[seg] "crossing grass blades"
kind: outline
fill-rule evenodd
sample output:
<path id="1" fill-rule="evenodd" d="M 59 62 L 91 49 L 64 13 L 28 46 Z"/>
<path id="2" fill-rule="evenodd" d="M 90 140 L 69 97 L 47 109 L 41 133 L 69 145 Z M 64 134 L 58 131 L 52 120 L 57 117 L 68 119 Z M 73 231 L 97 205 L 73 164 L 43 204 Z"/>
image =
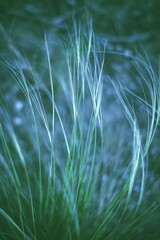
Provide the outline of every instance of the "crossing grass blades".
<path id="1" fill-rule="evenodd" d="M 1 59 L 1 67 L 8 73 L 13 85 L 18 89 L 19 96 L 23 101 L 23 108 L 20 122 L 15 122 L 9 110 L 13 103 L 8 103 L 1 92 L 0 121 L 0 240 L 7 240 L 77 240 L 152 239 L 158 239 L 158 227 L 160 204 L 157 198 L 147 204 L 147 198 L 145 194 L 147 187 L 148 165 L 150 160 L 147 156 L 158 126 L 160 117 L 160 83 L 150 64 L 149 60 L 144 61 L 139 57 L 132 59 L 138 75 L 141 79 L 142 98 L 122 85 L 121 78 L 114 80 L 104 74 L 105 59 L 107 54 L 105 47 L 101 48 L 98 43 L 91 27 L 88 32 L 83 33 L 81 27 L 75 27 L 74 35 L 70 36 L 65 48 L 59 69 L 53 63 L 54 53 L 50 52 L 47 36 L 45 36 L 44 67 L 47 73 L 44 78 L 40 76 L 24 55 L 15 51 L 15 60 L 10 62 L 6 59 Z M 117 98 L 122 112 L 122 121 L 114 123 L 119 130 L 117 134 L 115 145 L 121 143 L 118 153 L 112 151 L 114 144 L 110 132 L 114 132 L 114 127 L 112 123 L 106 120 L 107 110 L 109 103 L 104 100 L 108 88 L 114 89 L 113 103 Z M 141 124 L 134 103 L 141 107 L 141 113 L 145 118 L 144 129 Z M 123 136 L 119 136 L 123 121 L 128 127 L 124 128 Z M 125 143 L 125 131 L 129 131 L 129 145 Z M 139 192 L 135 192 L 134 188 L 138 181 Z M 17 57 L 22 56 L 23 61 Z"/>

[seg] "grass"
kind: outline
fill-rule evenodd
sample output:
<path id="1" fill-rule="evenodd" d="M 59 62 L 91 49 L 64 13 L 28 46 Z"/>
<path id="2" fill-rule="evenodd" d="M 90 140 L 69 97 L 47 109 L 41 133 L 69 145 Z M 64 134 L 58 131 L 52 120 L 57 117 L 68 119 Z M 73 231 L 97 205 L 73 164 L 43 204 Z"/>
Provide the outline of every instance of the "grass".
<path id="1" fill-rule="evenodd" d="M 105 46 L 101 49 L 90 24 L 87 31 L 83 33 L 82 27 L 75 24 L 74 36 L 71 35 L 62 57 L 57 63 L 53 64 L 53 58 L 48 41 L 47 35 L 45 35 L 45 56 L 44 67 L 48 72 L 42 78 L 28 61 L 27 57 L 18 52 L 16 48 L 12 46 L 15 56 L 15 61 L 1 60 L 1 65 L 12 81 L 16 83 L 19 95 L 23 102 L 20 116 L 21 122 L 15 122 L 10 113 L 10 106 L 1 93 L 0 122 L 1 149 L 0 158 L 0 239 L 29 240 L 53 239 L 70 240 L 82 239 L 86 240 L 139 239 L 158 239 L 159 233 L 158 227 L 159 219 L 158 213 L 160 209 L 159 199 L 154 199 L 151 203 L 148 199 L 153 194 L 147 186 L 149 173 L 148 166 L 150 160 L 147 156 L 159 125 L 160 113 L 160 90 L 159 79 L 154 72 L 148 59 L 144 61 L 140 56 L 132 59 L 135 67 L 140 78 L 139 87 L 142 93 L 142 97 L 122 85 L 121 79 L 112 79 L 104 74 L 106 53 Z M 108 119 L 110 112 L 105 109 L 118 99 L 115 111 L 120 111 L 120 118 L 111 122 Z M 110 102 L 108 96 L 104 96 L 108 89 L 114 89 L 115 98 Z"/>

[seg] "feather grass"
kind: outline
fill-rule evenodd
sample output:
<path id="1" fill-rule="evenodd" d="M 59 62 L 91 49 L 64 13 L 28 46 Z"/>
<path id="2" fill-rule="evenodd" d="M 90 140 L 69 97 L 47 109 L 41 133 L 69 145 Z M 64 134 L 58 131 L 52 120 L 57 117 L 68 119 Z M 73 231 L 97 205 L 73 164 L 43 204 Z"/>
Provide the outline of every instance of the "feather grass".
<path id="1" fill-rule="evenodd" d="M 12 239 L 37 240 L 44 239 L 79 240 L 77 239 L 95 240 L 130 239 L 134 238 L 138 228 L 145 226 L 160 208 L 160 204 L 155 202 L 147 209 L 139 211 L 143 203 L 147 170 L 147 155 L 159 123 L 160 113 L 160 92 L 159 80 L 153 71 L 150 63 L 133 59 L 138 72 L 148 89 L 150 102 L 144 92 L 144 100 L 129 90 L 124 88 L 119 80 L 115 81 L 110 79 L 130 125 L 130 130 L 132 134 L 132 152 L 129 160 L 124 160 L 122 164 L 126 170 L 122 173 L 129 172 L 129 177 L 119 183 L 118 173 L 105 182 L 103 175 L 105 159 L 104 123 L 104 111 L 102 104 L 104 89 L 104 79 L 103 72 L 106 49 L 96 51 L 97 47 L 97 41 L 90 23 L 88 32 L 83 34 L 81 28 L 74 24 L 75 35 L 70 37 L 70 45 L 65 51 L 65 61 L 64 77 L 60 76 L 58 83 L 63 90 L 61 98 L 65 98 L 63 107 L 61 101 L 56 100 L 54 88 L 55 84 L 54 75 L 48 41 L 45 34 L 45 47 L 49 77 L 44 84 L 40 82 L 26 58 L 25 60 L 31 79 L 28 78 L 20 62 L 15 65 L 3 60 L 2 64 L 10 74 L 25 97 L 25 106 L 28 117 L 24 121 L 21 131 L 17 130 L 12 121 L 11 117 L 2 104 L 0 125 L 1 147 L 0 162 L 1 168 L 0 187 L 1 191 L 0 204 L 0 214 L 1 218 L 0 231 L 1 240 Z M 143 108 L 147 118 L 147 127 L 144 140 L 138 117 L 130 100 L 127 93 L 134 97 Z M 110 171 L 119 164 L 119 159 L 114 156 L 115 162 L 110 161 L 105 164 L 109 166 Z M 133 190 L 137 177 L 140 181 L 139 190 L 138 199 Z M 136 206 L 133 210 L 128 207 L 133 201 Z M 26 136 L 21 140 L 21 132 Z"/>

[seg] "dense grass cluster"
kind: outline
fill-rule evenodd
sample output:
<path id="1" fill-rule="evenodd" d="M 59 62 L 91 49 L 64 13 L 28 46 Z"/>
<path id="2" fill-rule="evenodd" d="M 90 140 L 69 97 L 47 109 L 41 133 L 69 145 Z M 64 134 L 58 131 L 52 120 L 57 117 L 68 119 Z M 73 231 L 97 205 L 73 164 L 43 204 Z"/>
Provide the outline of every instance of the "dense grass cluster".
<path id="1" fill-rule="evenodd" d="M 45 38 L 44 63 L 43 68 L 45 69 L 42 75 L 29 62 L 26 57 L 13 47 L 14 57 L 10 62 L 5 58 L 1 58 L 1 67 L 12 83 L 17 92 L 15 103 L 8 101 L 1 91 L 0 121 L 0 240 L 7 240 L 49 240 L 53 239 L 68 240 L 97 240 L 158 239 L 159 235 L 158 227 L 160 220 L 158 213 L 160 209 L 158 194 L 159 181 L 150 183 L 154 175 L 149 169 L 150 160 L 148 156 L 160 119 L 160 84 L 158 76 L 155 74 L 147 57 L 145 62 L 140 56 L 131 59 L 136 70 L 135 81 L 142 95 L 140 95 L 122 84 L 120 76 L 113 80 L 105 72 L 106 47 L 99 45 L 90 24 L 89 30 L 83 33 L 82 28 L 75 25 L 74 36 L 70 35 L 68 43 L 58 55 L 57 64 L 54 58 L 54 47 L 51 52 L 46 34 Z M 16 111 L 17 116 L 13 117 Z"/>

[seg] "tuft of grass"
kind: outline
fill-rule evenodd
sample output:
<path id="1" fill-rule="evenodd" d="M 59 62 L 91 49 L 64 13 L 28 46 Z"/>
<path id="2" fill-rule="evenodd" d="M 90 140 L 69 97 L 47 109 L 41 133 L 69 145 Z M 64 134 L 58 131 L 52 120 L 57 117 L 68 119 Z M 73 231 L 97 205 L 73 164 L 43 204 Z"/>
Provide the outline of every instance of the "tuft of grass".
<path id="1" fill-rule="evenodd" d="M 104 103 L 106 89 L 111 87 L 105 76 L 104 71 L 106 51 L 100 47 L 90 24 L 88 29 L 84 34 L 82 27 L 74 24 L 74 37 L 71 34 L 69 43 L 65 49 L 63 59 L 64 65 L 60 65 L 60 74 L 56 75 L 58 71 L 52 64 L 53 55 L 50 51 L 47 35 L 45 35 L 45 52 L 46 58 L 48 73 L 42 80 L 36 71 L 30 64 L 28 60 L 14 49 L 16 61 L 12 62 L 2 59 L 1 64 L 16 83 L 19 93 L 23 100 L 22 122 L 20 126 L 16 126 L 7 108 L 7 103 L 1 94 L 2 102 L 0 108 L 0 135 L 1 139 L 0 166 L 0 239 L 4 240 L 9 239 L 40 240 L 46 239 L 77 240 L 82 239 L 87 240 L 138 239 L 142 239 L 143 233 L 146 239 L 157 239 L 157 231 L 146 234 L 149 225 L 154 219 L 158 218 L 157 213 L 160 209 L 160 205 L 156 198 L 150 206 L 144 204 L 147 198 L 145 192 L 148 169 L 148 162 L 147 155 L 159 124 L 160 114 L 160 88 L 159 79 L 154 73 L 149 60 L 145 61 L 139 58 L 132 58 L 141 80 L 140 85 L 143 93 L 143 98 L 123 86 L 120 79 L 109 79 L 114 89 L 119 102 L 124 110 L 123 120 L 116 123 L 120 129 L 124 120 L 126 127 L 129 122 L 129 131 L 129 137 L 127 146 L 124 139 L 127 134 L 121 138 L 117 133 L 116 143 L 120 146 L 116 154 L 112 149 L 112 134 L 108 135 L 110 130 L 114 131 L 112 124 L 105 120 L 107 103 Z M 145 128 L 142 128 L 139 116 L 135 108 L 136 103 L 140 108 L 141 114 L 145 115 Z M 138 182 L 138 194 L 133 190 Z M 23 66 L 20 60 L 19 55 L 23 60 Z M 54 91 L 58 83 L 58 89 Z"/>

